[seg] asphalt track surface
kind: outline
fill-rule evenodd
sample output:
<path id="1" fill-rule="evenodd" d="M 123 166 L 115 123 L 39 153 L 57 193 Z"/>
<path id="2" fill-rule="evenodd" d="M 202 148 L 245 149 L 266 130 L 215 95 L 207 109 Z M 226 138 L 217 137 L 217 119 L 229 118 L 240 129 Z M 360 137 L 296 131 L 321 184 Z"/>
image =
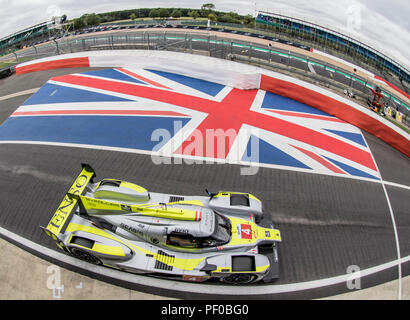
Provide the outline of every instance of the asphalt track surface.
<path id="1" fill-rule="evenodd" d="M 240 175 L 240 165 L 214 164 L 191 165 L 183 164 L 155 165 L 149 155 L 69 147 L 26 144 L 0 144 L 0 227 L 47 248 L 58 251 L 57 246 L 39 230 L 39 226 L 47 224 L 57 205 L 79 171 L 79 163 L 91 163 L 97 173 L 97 178 L 114 177 L 136 183 L 156 192 L 192 195 L 203 195 L 205 187 L 211 190 L 249 190 L 260 198 L 264 204 L 265 211 L 270 213 L 275 226 L 282 231 L 283 241 L 280 246 L 281 278 L 275 285 L 295 284 L 345 275 L 348 267 L 354 265 L 363 270 L 385 264 L 410 255 L 410 162 L 408 158 L 373 136 L 363 132 L 384 181 L 388 181 L 384 188 L 381 183 L 362 180 L 268 168 L 259 168 L 257 175 L 246 176 Z M 13 93 L 41 86 L 50 78 L 59 75 L 85 71 L 90 69 L 62 69 L 10 77 L 0 81 L 0 97 Z M 133 285 L 62 263 L 62 266 L 108 282 L 151 293 L 181 298 L 249 298 L 245 295 L 219 295 L 217 285 L 213 294 L 194 294 L 140 285 Z M 309 290 L 299 290 L 273 294 L 257 294 L 252 298 L 271 299 L 307 299 L 328 296 L 348 291 L 344 282 L 334 285 L 327 285 Z M 410 262 L 408 258 L 400 267 L 394 264 L 361 279 L 361 288 L 366 288 L 410 274 Z M 0 125 L 31 95 L 23 95 L 0 101 Z M 406 293 L 410 288 L 402 287 Z M 42 253 L 34 252 L 41 257 Z"/>

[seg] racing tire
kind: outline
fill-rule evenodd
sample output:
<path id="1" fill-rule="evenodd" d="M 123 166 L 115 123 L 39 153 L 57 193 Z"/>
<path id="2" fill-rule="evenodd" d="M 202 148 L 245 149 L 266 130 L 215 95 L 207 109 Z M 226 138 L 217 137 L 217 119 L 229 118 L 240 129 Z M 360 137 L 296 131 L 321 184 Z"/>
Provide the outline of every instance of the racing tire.
<path id="1" fill-rule="evenodd" d="M 85 251 L 81 249 L 75 248 L 71 248 L 70 250 L 73 255 L 77 258 L 83 261 L 89 262 L 89 263 L 97 265 L 102 265 L 102 261 L 98 258 L 90 253 Z"/>
<path id="2" fill-rule="evenodd" d="M 257 276 L 253 274 L 247 273 L 233 273 L 220 278 L 221 282 L 232 285 L 237 285 L 248 284 L 256 280 Z"/>
<path id="3" fill-rule="evenodd" d="M 70 252 L 67 248 L 62 241 L 58 241 L 58 244 L 57 244 L 64 252 L 69 253 L 70 253 Z"/>

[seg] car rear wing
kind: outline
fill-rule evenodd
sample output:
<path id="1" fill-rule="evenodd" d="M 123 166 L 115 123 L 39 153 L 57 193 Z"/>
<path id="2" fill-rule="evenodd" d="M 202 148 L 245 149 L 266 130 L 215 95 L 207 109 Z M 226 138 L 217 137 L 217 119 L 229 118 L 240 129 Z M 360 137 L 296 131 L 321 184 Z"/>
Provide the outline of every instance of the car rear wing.
<path id="1" fill-rule="evenodd" d="M 77 203 L 77 200 L 71 197 L 66 194 L 63 199 L 47 226 L 48 227 L 40 227 L 44 232 L 54 240 L 57 241 L 60 233 L 65 223 L 71 215 L 72 212 Z M 82 164 L 82 170 L 67 193 L 70 194 L 81 195 L 88 184 L 96 175 L 94 169 L 90 165 L 86 164 Z"/>

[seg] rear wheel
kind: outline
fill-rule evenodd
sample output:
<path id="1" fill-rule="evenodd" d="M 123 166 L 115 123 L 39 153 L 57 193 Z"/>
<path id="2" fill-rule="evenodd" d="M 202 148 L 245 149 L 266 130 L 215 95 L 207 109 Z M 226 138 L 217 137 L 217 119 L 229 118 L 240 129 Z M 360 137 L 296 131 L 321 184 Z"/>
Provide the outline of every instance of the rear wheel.
<path id="1" fill-rule="evenodd" d="M 73 255 L 77 258 L 84 261 L 94 264 L 98 265 L 102 265 L 102 263 L 100 259 L 90 253 L 85 251 L 81 249 L 75 248 L 71 248 L 70 250 Z"/>
<path id="2" fill-rule="evenodd" d="M 221 278 L 220 280 L 225 283 L 228 284 L 232 284 L 236 285 L 241 284 L 247 284 L 253 282 L 257 277 L 256 275 L 247 273 L 235 273 L 228 275 Z"/>

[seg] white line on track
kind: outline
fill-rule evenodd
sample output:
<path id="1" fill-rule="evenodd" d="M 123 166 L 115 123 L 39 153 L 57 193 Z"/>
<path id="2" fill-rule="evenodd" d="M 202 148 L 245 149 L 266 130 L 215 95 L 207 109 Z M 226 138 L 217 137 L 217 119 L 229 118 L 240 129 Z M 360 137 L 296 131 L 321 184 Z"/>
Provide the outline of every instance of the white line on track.
<path id="1" fill-rule="evenodd" d="M 399 240 L 398 235 L 394 214 L 388 194 L 384 183 L 382 182 L 381 184 L 383 188 L 386 198 L 390 213 L 394 232 L 396 245 L 398 261 L 400 261 L 401 257 Z M 402 276 L 401 263 L 399 263 L 398 266 L 398 300 L 401 300 L 402 294 Z"/>
<path id="2" fill-rule="evenodd" d="M 227 159 L 218 159 L 175 154 L 171 157 L 155 152 L 145 150 L 137 149 L 115 147 L 84 144 L 53 142 L 44 141 L 12 140 L 0 141 L 0 144 L 23 144 L 38 145 L 55 146 L 68 147 L 92 149 L 118 152 L 122 152 L 155 156 L 161 156 L 167 158 L 185 158 L 191 160 L 203 161 L 202 163 L 210 162 L 211 163 L 217 163 L 234 164 L 244 166 L 253 166 L 273 169 L 286 170 L 298 172 L 331 176 L 348 179 L 371 182 L 374 183 L 382 183 L 398 188 L 410 190 L 410 186 L 392 182 L 373 179 L 369 178 L 324 172 L 312 172 L 312 170 L 306 169 L 260 163 L 255 164 L 247 161 L 236 161 L 232 162 Z M 178 163 L 182 163 L 180 160 Z"/>
<path id="3" fill-rule="evenodd" d="M 377 163 L 369 146 L 368 145 L 366 140 L 364 136 L 363 137 L 363 138 L 373 159 L 373 161 L 379 174 L 381 179 L 380 182 L 382 186 L 386 199 L 393 227 L 394 234 L 396 246 L 397 256 L 397 261 L 400 261 L 401 258 L 400 247 L 399 239 L 394 214 L 389 196 L 386 189 L 384 180 L 383 179 L 380 171 L 377 165 Z M 402 276 L 401 263 L 398 263 L 398 300 L 401 300 L 402 294 Z"/>
<path id="4" fill-rule="evenodd" d="M 36 92 L 41 88 L 39 87 L 40 88 L 35 88 L 26 90 L 11 94 L 3 96 L 0 97 L 0 101 L 1 101 L 13 98 L 24 95 L 32 94 Z"/>
<path id="5" fill-rule="evenodd" d="M 7 239 L 16 242 L 41 254 L 42 255 L 79 268 L 85 271 L 88 271 L 115 279 L 128 282 L 132 284 L 175 291 L 191 293 L 206 294 L 214 295 L 217 290 L 217 295 L 261 295 L 274 294 L 289 293 L 325 287 L 333 285 L 342 284 L 357 278 L 362 278 L 394 267 L 410 261 L 410 256 L 405 257 L 362 270 L 355 277 L 351 274 L 344 274 L 329 278 L 303 282 L 277 285 L 252 285 L 240 287 L 234 287 L 221 284 L 217 286 L 207 284 L 183 282 L 149 277 L 149 281 L 147 281 L 147 276 L 136 275 L 116 270 L 101 266 L 93 265 L 63 253 L 47 248 L 0 227 L 0 234 Z"/>

